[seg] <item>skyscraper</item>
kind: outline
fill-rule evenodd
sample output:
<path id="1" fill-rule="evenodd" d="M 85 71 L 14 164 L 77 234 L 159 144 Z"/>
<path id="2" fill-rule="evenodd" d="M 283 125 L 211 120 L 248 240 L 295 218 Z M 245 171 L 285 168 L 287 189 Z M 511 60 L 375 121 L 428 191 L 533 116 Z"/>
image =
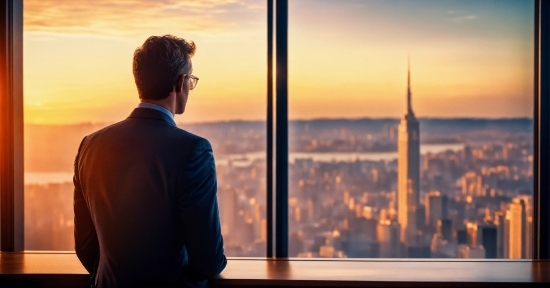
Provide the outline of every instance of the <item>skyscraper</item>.
<path id="1" fill-rule="evenodd" d="M 513 199 L 509 209 L 506 213 L 506 217 L 509 222 L 508 247 L 508 257 L 512 259 L 517 259 L 526 258 L 526 236 L 527 226 L 526 208 L 525 201 L 518 197 Z"/>
<path id="2" fill-rule="evenodd" d="M 401 229 L 399 224 L 394 220 L 380 220 L 377 226 L 377 240 L 380 244 L 380 257 L 385 258 L 393 258 L 402 257 L 401 250 L 401 243 L 399 237 L 400 231 Z"/>
<path id="3" fill-rule="evenodd" d="M 477 232 L 478 232 L 477 239 L 478 245 L 482 245 L 484 247 L 486 255 L 485 258 L 491 259 L 493 258 L 497 258 L 497 227 L 491 224 L 485 224 L 483 225 L 478 225 Z"/>
<path id="4" fill-rule="evenodd" d="M 502 211 L 497 211 L 499 212 L 495 212 L 495 223 L 497 227 L 497 258 L 507 258 L 508 253 L 509 252 L 505 251 L 505 247 L 507 244 L 507 238 L 506 240 L 507 235 L 506 233 L 507 231 L 506 224 L 507 226 L 506 213 Z"/>
<path id="5" fill-rule="evenodd" d="M 419 122 L 416 118 L 412 109 L 411 99 L 410 66 L 410 61 L 409 59 L 407 83 L 407 102 L 406 109 L 398 128 L 398 211 L 398 221 L 401 227 L 401 241 L 408 247 L 416 246 L 419 244 L 417 240 L 417 223 L 419 202 L 420 156 Z"/>
<path id="6" fill-rule="evenodd" d="M 432 191 L 429 193 L 424 194 L 425 199 L 424 203 L 425 207 L 425 223 L 427 226 L 435 228 L 437 225 L 438 220 L 442 219 L 446 219 L 448 216 L 447 200 L 447 196 L 442 194 L 438 191 Z"/>
<path id="7" fill-rule="evenodd" d="M 452 235 L 452 221 L 449 219 L 439 219 L 437 223 L 437 229 L 436 231 L 437 233 L 442 235 L 443 239 L 449 241 L 453 238 Z"/>

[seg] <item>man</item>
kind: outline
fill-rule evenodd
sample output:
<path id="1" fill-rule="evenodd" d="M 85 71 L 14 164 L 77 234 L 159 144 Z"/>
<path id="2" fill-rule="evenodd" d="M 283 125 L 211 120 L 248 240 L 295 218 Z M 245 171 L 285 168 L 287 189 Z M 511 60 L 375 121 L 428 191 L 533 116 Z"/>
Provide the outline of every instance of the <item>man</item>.
<path id="1" fill-rule="evenodd" d="M 217 187 L 215 166 L 211 146 L 207 140 L 177 128 L 173 116 L 184 112 L 189 92 L 197 85 L 198 78 L 192 75 L 191 59 L 195 50 L 194 43 L 169 35 L 160 37 L 152 36 L 136 49 L 133 60 L 133 73 L 141 102 L 128 118 L 85 137 L 80 146 L 75 162 L 74 186 L 75 238 L 75 249 L 78 257 L 86 269 L 91 273 L 92 285 L 99 287 L 170 286 L 206 286 L 206 280 L 219 274 L 226 267 L 216 196 Z"/>

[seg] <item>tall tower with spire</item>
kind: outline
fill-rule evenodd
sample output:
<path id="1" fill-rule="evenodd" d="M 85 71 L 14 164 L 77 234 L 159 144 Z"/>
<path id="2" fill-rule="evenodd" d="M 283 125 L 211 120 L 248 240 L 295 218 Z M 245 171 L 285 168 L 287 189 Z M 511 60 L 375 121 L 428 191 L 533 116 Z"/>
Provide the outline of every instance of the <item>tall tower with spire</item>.
<path id="1" fill-rule="evenodd" d="M 405 111 L 398 128 L 398 195 L 397 199 L 398 221 L 401 227 L 401 240 L 406 247 L 419 247 L 417 222 L 420 194 L 420 187 L 419 183 L 420 179 L 420 138 L 419 123 L 414 114 L 411 101 L 410 61 L 409 57 L 408 64 L 408 70 L 407 101 Z"/>

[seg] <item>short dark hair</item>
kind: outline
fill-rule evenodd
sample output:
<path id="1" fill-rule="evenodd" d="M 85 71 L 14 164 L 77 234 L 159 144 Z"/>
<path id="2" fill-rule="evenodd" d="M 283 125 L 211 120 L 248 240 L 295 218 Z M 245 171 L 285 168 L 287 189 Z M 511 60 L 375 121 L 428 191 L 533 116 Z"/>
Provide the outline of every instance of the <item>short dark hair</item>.
<path id="1" fill-rule="evenodd" d="M 189 73 L 191 68 L 190 62 L 190 58 L 194 55 L 196 47 L 194 43 L 172 35 L 166 35 L 162 36 L 151 36 L 139 47 L 135 50 L 133 60 L 133 71 L 134 77 L 140 99 L 146 99 L 157 100 L 167 98 L 176 83 L 179 76 Z"/>

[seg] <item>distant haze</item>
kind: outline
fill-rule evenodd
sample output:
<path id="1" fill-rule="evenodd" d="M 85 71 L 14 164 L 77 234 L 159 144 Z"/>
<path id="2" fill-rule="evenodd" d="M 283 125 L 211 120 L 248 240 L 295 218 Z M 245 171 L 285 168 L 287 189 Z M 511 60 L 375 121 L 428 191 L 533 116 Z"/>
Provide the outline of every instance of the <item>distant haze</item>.
<path id="1" fill-rule="evenodd" d="M 71 172 L 78 147 L 83 137 L 107 125 L 85 123 L 65 125 L 43 125 L 29 124 L 25 125 L 25 172 Z M 391 130 L 398 124 L 399 118 L 389 119 L 330 119 L 307 121 L 290 121 L 289 126 L 289 139 L 291 151 L 307 151 L 306 145 L 310 143 L 310 139 L 333 141 L 345 141 L 351 138 L 361 141 L 372 138 L 365 151 L 395 151 L 396 139 L 391 136 Z M 420 119 L 421 143 L 472 143 L 489 141 L 497 143 L 507 141 L 511 137 L 522 137 L 523 141 L 532 141 L 533 133 L 533 120 L 524 118 L 514 119 Z M 265 121 L 228 121 L 197 124 L 189 124 L 179 123 L 179 127 L 188 131 L 209 139 L 213 146 L 216 155 L 239 153 L 261 152 L 265 151 Z M 336 147 L 332 146 L 318 152 L 336 152 Z M 301 140 L 306 138 L 307 142 Z"/>

